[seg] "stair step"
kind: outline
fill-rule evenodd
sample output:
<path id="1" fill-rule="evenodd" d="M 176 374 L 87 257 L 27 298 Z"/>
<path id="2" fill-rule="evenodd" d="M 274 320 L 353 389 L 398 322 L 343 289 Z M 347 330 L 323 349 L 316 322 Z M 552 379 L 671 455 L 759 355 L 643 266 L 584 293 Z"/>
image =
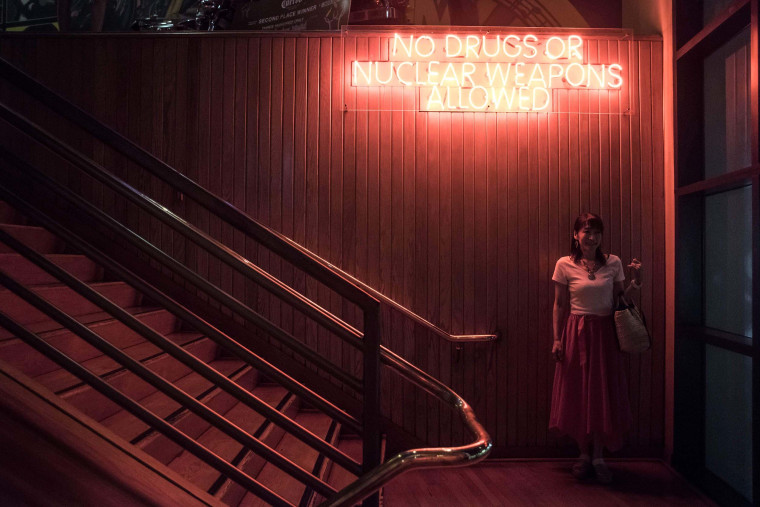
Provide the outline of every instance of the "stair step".
<path id="1" fill-rule="evenodd" d="M 149 429 L 147 425 L 125 410 L 118 410 L 104 419 L 100 420 L 101 423 L 125 439 L 130 441 Z M 153 393 L 138 400 L 141 405 L 158 416 L 165 418 L 180 409 L 180 405 L 160 392 L 154 391 Z M 174 381 L 174 385 L 189 395 L 196 398 L 214 386 L 207 380 L 196 373 L 188 373 L 187 375 Z M 208 364 L 227 377 L 243 366 L 242 361 L 225 359 L 212 361 Z"/>
<path id="2" fill-rule="evenodd" d="M 34 292 L 48 301 L 66 313 L 74 317 L 102 312 L 100 308 L 75 292 L 66 285 L 56 284 L 54 285 L 42 285 L 33 287 Z M 0 307 L 4 313 L 23 325 L 48 321 L 52 322 L 49 317 L 26 302 L 8 290 L 0 290 Z M 123 282 L 99 282 L 91 284 L 91 288 L 122 308 L 138 306 L 142 298 L 140 293 L 130 286 Z"/>
<path id="3" fill-rule="evenodd" d="M 22 225 L 26 223 L 26 219 L 21 215 L 12 207 L 7 203 L 3 201 L 0 201 L 0 224 L 17 224 Z"/>
<path id="4" fill-rule="evenodd" d="M 62 251 L 64 243 L 54 235 L 42 227 L 13 224 L 0 224 L 0 228 L 39 253 L 53 253 Z M 0 242 L 0 253 L 12 253 L 16 251 L 1 241 Z"/>
<path id="5" fill-rule="evenodd" d="M 30 285 L 55 284 L 59 281 L 29 261 L 19 254 L 13 253 L 0 253 L 0 268 L 21 284 Z M 73 254 L 47 254 L 46 258 L 53 262 L 77 278 L 86 282 L 93 282 L 101 279 L 103 270 L 92 261 L 83 255 Z"/>
<path id="6" fill-rule="evenodd" d="M 158 392 L 155 388 L 130 371 L 123 369 L 106 378 L 110 385 L 134 400 L 141 400 Z M 114 414 L 110 407 L 100 407 L 90 403 L 90 396 L 95 390 L 88 385 L 82 385 L 81 387 L 64 393 L 61 397 L 91 417 L 96 420 L 102 420 Z M 150 370 L 172 383 L 186 377 L 192 373 L 191 369 L 167 354 L 162 354 L 147 361 L 144 365 Z M 211 362 L 214 358 L 216 346 L 212 341 L 206 338 L 193 343 L 186 350 L 202 361 Z"/>
<path id="7" fill-rule="evenodd" d="M 39 376 L 35 379 L 57 394 L 83 384 L 79 378 L 63 369 L 59 369 Z M 121 369 L 120 365 L 107 356 L 102 355 L 81 363 L 87 369 L 100 376 L 112 374 L 117 370 Z M 146 341 L 125 348 L 122 350 L 133 358 L 143 361 L 163 352 L 160 348 Z M 183 346 L 204 336 L 199 333 L 185 332 L 169 333 L 166 338 L 177 345 Z"/>
<path id="8" fill-rule="evenodd" d="M 34 322 L 24 325 L 28 330 L 38 334 L 51 333 L 63 329 L 60 323 L 48 317 L 45 321 Z M 72 316 L 79 322 L 83 324 L 90 325 L 101 322 L 107 322 L 114 319 L 108 312 L 102 311 L 92 313 Z M 124 307 L 123 309 L 132 315 L 136 315 L 147 312 L 159 310 L 158 308 L 150 306 L 134 306 L 132 307 Z M 0 327 L 0 344 L 5 340 L 12 339 L 15 337 L 10 332 Z"/>
<path id="9" fill-rule="evenodd" d="M 169 467 L 174 470 L 197 486 L 204 490 L 210 489 L 220 477 L 220 473 L 186 450 L 169 463 Z M 244 446 L 215 427 L 210 427 L 198 437 L 197 441 L 211 450 L 217 455 L 230 462 L 243 450 Z M 262 415 L 254 411 L 241 402 L 238 402 L 223 415 L 234 424 L 253 435 L 262 430 L 266 420 Z M 277 407 L 283 400 L 287 394 L 286 390 L 278 386 L 258 386 L 253 390 L 253 394 L 272 407 Z"/>
<path id="10" fill-rule="evenodd" d="M 232 480 L 226 479 L 220 487 L 218 491 L 214 493 L 216 497 L 221 499 L 224 504 L 231 505 L 238 505 L 247 492 L 245 488 Z M 235 464 L 240 469 L 250 476 L 255 478 L 267 463 L 262 457 L 250 451 L 245 451 Z M 285 433 L 284 429 L 274 424 L 270 423 L 266 425 L 258 438 L 270 447 L 275 448 L 282 438 Z M 300 408 L 300 400 L 294 396 L 290 396 L 279 411 L 291 419 L 295 419 Z M 274 384 L 271 384 L 267 387 L 276 388 L 280 387 Z"/>
<path id="11" fill-rule="evenodd" d="M 341 490 L 356 480 L 357 476 L 343 468 L 334 462 L 330 462 L 326 475 L 326 482 L 337 490 Z M 361 463 L 363 445 L 361 437 L 354 435 L 347 437 L 343 434 L 338 441 L 336 447 L 356 461 Z"/>
<path id="12" fill-rule="evenodd" d="M 144 435 L 138 437 L 137 445 L 163 464 L 167 464 L 184 452 L 183 448 L 158 431 L 149 431 Z M 173 426 L 192 438 L 197 438 L 211 426 L 208 422 L 189 411 L 184 411 L 173 419 Z M 238 402 L 236 398 L 221 389 L 216 389 L 199 399 L 202 403 L 218 413 L 225 413 Z M 230 377 L 233 381 L 246 390 L 252 391 L 257 386 L 259 374 L 254 368 L 248 367 Z"/>
<path id="13" fill-rule="evenodd" d="M 303 496 L 305 486 L 300 482 L 270 463 L 265 463 L 261 470 L 256 477 L 258 481 L 281 496 L 286 500 L 297 505 Z M 306 470 L 312 471 L 319 453 L 289 433 L 285 433 L 275 449 Z M 299 412 L 295 419 L 298 423 L 307 428 L 321 438 L 326 438 L 332 421 L 329 417 L 323 414 L 312 412 Z M 238 505 L 245 506 L 264 506 L 268 504 L 250 492 L 245 492 Z M 227 503 L 227 496 L 223 500 Z"/>
<path id="14" fill-rule="evenodd" d="M 317 452 L 144 338 L 0 242 L 0 269 L 81 323 L 170 383 L 307 470 L 312 472 L 319 457 Z M 256 396 L 322 438 L 327 438 L 332 422 L 328 416 L 303 408 L 300 400 L 279 385 L 262 383 L 257 371 L 236 358 L 221 357 L 217 344 L 200 333 L 179 331 L 180 324 L 176 317 L 165 309 L 143 306 L 143 295 L 124 282 L 102 282 L 104 270 L 84 255 L 63 254 L 64 242 L 43 228 L 26 225 L 27 220 L 4 202 L 0 202 L 0 228 L 13 236 L 91 287 L 150 327 Z M 301 502 L 305 486 L 193 412 L 185 408 L 0 285 L 0 309 L 28 329 L 38 334 L 47 342 L 105 380 L 111 386 L 140 404 L 147 411 L 170 422 L 173 426 L 294 504 Z M 0 327 L 0 359 L 7 361 L 116 434 L 139 447 L 198 487 L 209 492 L 229 505 L 267 505 L 263 501 L 124 409 Z M 352 482 L 354 476 L 339 467 L 325 464 L 318 468 L 335 484 Z M 361 441 L 357 439 L 358 450 L 361 455 Z"/>
<path id="15" fill-rule="evenodd" d="M 30 377 L 34 377 L 60 369 L 58 365 L 17 338 L 11 338 L 0 343 L 0 358 L 10 363 Z M 102 355 L 100 351 L 85 342 L 75 334 L 66 329 L 58 329 L 51 331 L 38 333 L 43 339 L 70 357 L 80 362 L 95 358 Z M 143 337 L 128 328 L 120 322 L 112 318 L 88 323 L 88 327 L 115 346 L 121 349 L 146 341 Z M 175 330 L 178 321 L 174 315 L 163 309 L 139 308 L 131 309 L 136 318 L 159 333 L 165 335 Z M 34 324 L 29 329 L 34 330 Z"/>

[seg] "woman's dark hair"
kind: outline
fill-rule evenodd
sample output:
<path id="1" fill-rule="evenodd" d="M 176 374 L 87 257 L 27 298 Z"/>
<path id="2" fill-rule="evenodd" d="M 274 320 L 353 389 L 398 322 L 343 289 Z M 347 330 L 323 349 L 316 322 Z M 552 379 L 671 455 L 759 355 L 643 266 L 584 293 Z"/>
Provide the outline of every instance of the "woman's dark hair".
<path id="1" fill-rule="evenodd" d="M 574 262 L 578 263 L 582 257 L 582 250 L 574 237 L 575 234 L 586 227 L 597 230 L 602 234 L 604 231 L 604 227 L 602 219 L 598 215 L 591 213 L 582 213 L 576 218 L 573 231 L 573 237 L 571 240 L 571 256 Z M 606 257 L 602 251 L 601 244 L 596 251 L 596 261 L 600 266 L 606 264 Z"/>

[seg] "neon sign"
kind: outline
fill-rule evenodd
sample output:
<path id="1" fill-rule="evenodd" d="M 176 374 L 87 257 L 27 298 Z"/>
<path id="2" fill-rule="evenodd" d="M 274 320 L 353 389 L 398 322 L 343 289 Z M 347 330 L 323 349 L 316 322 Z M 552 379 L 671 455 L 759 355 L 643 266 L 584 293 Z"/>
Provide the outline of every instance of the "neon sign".
<path id="1" fill-rule="evenodd" d="M 620 90 L 626 79 L 625 70 L 620 63 L 590 63 L 584 52 L 586 43 L 580 35 L 555 35 L 523 33 L 515 34 L 429 34 L 415 35 L 395 33 L 389 41 L 387 57 L 381 60 L 351 60 L 351 87 L 410 87 L 418 90 L 419 110 L 424 111 L 537 112 L 553 112 L 553 89 Z"/>

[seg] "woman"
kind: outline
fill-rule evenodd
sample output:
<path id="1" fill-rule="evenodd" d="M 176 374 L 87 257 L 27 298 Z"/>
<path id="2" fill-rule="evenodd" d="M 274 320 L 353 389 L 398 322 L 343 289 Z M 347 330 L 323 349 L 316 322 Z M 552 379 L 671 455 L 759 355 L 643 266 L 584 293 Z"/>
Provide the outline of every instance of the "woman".
<path id="1" fill-rule="evenodd" d="M 613 255 L 604 255 L 600 246 L 604 229 L 602 219 L 595 214 L 585 213 L 580 215 L 575 222 L 570 255 L 557 260 L 553 278 L 555 285 L 555 299 L 553 311 L 553 342 L 552 353 L 556 362 L 550 421 L 550 427 L 573 437 L 579 445 L 581 455 L 572 468 L 573 475 L 579 479 L 587 478 L 593 472 L 600 483 L 609 484 L 613 477 L 603 458 L 604 446 L 613 451 L 622 448 L 624 433 L 630 428 L 632 419 L 628 400 L 623 356 L 618 347 L 614 325 L 614 308 L 619 295 L 630 296 L 631 292 L 640 288 L 641 278 L 641 263 L 634 258 L 630 265 L 632 280 L 628 288 L 624 289 L 625 276 L 620 259 Z M 590 452 L 593 445 L 593 458 Z"/>

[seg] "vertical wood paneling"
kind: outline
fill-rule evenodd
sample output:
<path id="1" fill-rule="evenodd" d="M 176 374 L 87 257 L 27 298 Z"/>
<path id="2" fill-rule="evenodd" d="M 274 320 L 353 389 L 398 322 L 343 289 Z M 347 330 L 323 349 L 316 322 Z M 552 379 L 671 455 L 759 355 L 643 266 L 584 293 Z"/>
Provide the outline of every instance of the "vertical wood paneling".
<path id="1" fill-rule="evenodd" d="M 482 331 L 499 328 L 499 292 L 497 283 L 499 279 L 498 221 L 499 203 L 498 130 L 498 117 L 492 115 L 486 118 L 486 176 L 484 180 L 487 207 L 486 218 L 485 265 L 488 267 L 480 289 L 486 293 L 486 322 L 478 321 Z M 484 397 L 486 410 L 484 424 L 491 428 L 497 428 L 499 423 L 498 411 L 504 401 L 498 366 L 499 344 L 491 344 L 484 351 L 485 356 L 482 360 L 487 366 L 486 370 L 485 385 L 490 385 L 493 395 Z"/>
<path id="2" fill-rule="evenodd" d="M 577 113 L 541 115 L 531 114 L 421 113 L 409 110 L 415 99 L 412 91 L 353 89 L 340 89 L 348 77 L 345 61 L 381 58 L 389 50 L 383 38 L 271 34 L 222 37 L 119 37 L 46 39 L 3 37 L 0 52 L 218 195 L 452 333 L 501 331 L 500 343 L 464 346 L 461 350 L 386 309 L 384 339 L 391 347 L 465 395 L 505 455 L 549 455 L 566 442 L 547 431 L 554 365 L 550 358 L 553 262 L 568 249 L 573 218 L 583 210 L 600 212 L 607 224 L 604 247 L 627 262 L 634 256 L 644 260 L 646 283 L 641 302 L 651 322 L 655 344 L 652 353 L 629 359 L 629 391 L 635 417 L 631 446 L 647 449 L 663 445 L 664 299 L 664 198 L 661 67 L 662 42 L 648 39 L 630 43 L 602 38 L 588 42 L 590 56 L 618 61 L 631 70 L 631 92 L 557 90 L 555 99 Z M 164 232 L 119 200 L 114 212 L 192 267 L 277 320 L 311 346 L 351 370 L 358 357 L 297 312 L 293 312 L 184 240 Z M 328 308 L 357 321 L 355 310 L 315 282 L 196 206 L 177 197 L 93 141 L 72 135 L 75 145 L 146 191 L 153 192 L 198 225 Z M 409 431 L 432 443 L 462 443 L 462 427 L 439 403 L 384 372 L 384 410 Z M 633 115 L 612 114 L 630 102 L 635 105 Z M 362 111 L 343 111 L 345 102 L 357 104 Z M 55 124 L 49 113 L 38 117 Z"/>
<path id="3" fill-rule="evenodd" d="M 638 233 L 640 250 L 634 248 L 630 255 L 640 259 L 646 266 L 654 266 L 652 253 L 654 248 L 651 228 L 653 209 L 652 155 L 653 151 L 652 141 L 652 113 L 650 100 L 641 100 L 640 127 L 640 166 L 641 182 L 640 229 Z M 640 417 L 638 422 L 639 432 L 639 441 L 643 446 L 650 441 L 651 421 L 651 353 L 640 357 Z M 640 97 L 652 97 L 651 78 L 652 69 L 651 64 L 652 43 L 647 41 L 640 43 L 641 50 L 639 67 L 641 72 Z M 642 307 L 648 316 L 652 314 L 651 298 L 643 298 Z"/>
<path id="4" fill-rule="evenodd" d="M 660 310 L 649 313 L 652 315 L 654 344 L 652 354 L 651 417 L 651 443 L 656 446 L 663 446 L 665 441 L 665 387 L 663 383 L 666 376 L 665 352 L 666 332 L 666 313 Z M 660 141 L 664 136 L 663 97 L 663 87 L 654 82 L 652 86 L 651 106 L 652 110 L 652 147 L 653 206 L 661 206 L 665 198 L 665 184 L 664 143 Z M 666 229 L 665 221 L 662 216 L 667 214 L 667 208 L 663 207 L 653 210 L 651 226 L 653 230 L 652 266 L 650 280 L 660 283 L 666 279 L 665 259 Z M 653 309 L 664 309 L 666 304 L 665 291 L 655 289 L 653 283 L 648 286 L 647 293 L 651 299 Z M 658 49 L 659 44 L 653 44 L 651 69 L 654 74 L 663 68 L 663 54 Z"/>

